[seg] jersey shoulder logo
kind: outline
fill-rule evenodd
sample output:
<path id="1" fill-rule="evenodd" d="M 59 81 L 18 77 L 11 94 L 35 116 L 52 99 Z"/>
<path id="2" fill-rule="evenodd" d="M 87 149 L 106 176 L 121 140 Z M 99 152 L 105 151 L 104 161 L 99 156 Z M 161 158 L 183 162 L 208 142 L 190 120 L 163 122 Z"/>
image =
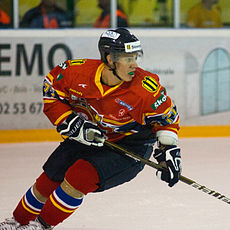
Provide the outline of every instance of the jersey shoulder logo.
<path id="1" fill-rule="evenodd" d="M 64 77 L 62 73 L 60 73 L 57 77 L 57 83 L 59 81 Z"/>
<path id="2" fill-rule="evenodd" d="M 148 91 L 152 93 L 156 91 L 159 86 L 158 82 L 152 77 L 150 76 L 145 76 L 144 80 L 142 80 L 142 87 L 146 89 Z"/>
<path id="3" fill-rule="evenodd" d="M 68 67 L 68 64 L 64 62 L 62 63 L 60 63 L 59 66 L 61 68 L 64 70 Z"/>
<path id="4" fill-rule="evenodd" d="M 70 64 L 69 62 L 70 66 L 75 65 L 81 65 L 85 63 L 86 61 L 86 59 L 77 59 L 73 60 L 70 60 Z"/>

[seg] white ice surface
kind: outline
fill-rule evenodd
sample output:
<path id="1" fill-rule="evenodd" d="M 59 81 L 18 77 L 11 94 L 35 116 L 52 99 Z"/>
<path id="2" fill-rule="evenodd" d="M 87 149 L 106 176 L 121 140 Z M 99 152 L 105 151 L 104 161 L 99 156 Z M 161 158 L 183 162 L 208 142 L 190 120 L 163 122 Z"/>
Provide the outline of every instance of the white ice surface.
<path id="1" fill-rule="evenodd" d="M 170 188 L 155 177 L 155 170 L 146 165 L 144 170 L 132 181 L 116 188 L 100 193 L 87 195 L 84 200 L 82 206 L 69 218 L 61 224 L 56 227 L 56 229 L 73 230 L 158 230 L 230 230 L 230 205 L 224 202 L 191 187 L 181 182 L 177 184 L 174 188 Z M 24 193 L 42 171 L 41 166 L 58 144 L 57 142 L 39 143 L 0 144 L 0 220 L 11 216 L 12 211 Z M 189 138 L 180 140 L 180 145 L 182 150 L 183 170 L 183 175 L 194 180 L 198 183 L 216 191 L 230 198 L 230 138 Z"/>

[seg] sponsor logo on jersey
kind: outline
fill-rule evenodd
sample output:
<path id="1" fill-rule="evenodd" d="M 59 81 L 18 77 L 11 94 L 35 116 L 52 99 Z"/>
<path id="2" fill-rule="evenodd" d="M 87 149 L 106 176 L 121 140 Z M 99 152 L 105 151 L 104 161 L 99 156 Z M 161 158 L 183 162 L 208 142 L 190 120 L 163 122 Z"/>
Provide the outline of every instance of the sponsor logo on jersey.
<path id="1" fill-rule="evenodd" d="M 81 96 L 83 95 L 82 92 L 72 89 L 68 90 L 75 93 L 76 93 Z"/>
<path id="2" fill-rule="evenodd" d="M 116 98 L 115 101 L 117 103 L 127 108 L 128 108 L 129 111 L 133 110 L 133 107 L 130 105 L 129 105 L 123 101 L 118 98 Z"/>
<path id="3" fill-rule="evenodd" d="M 125 121 L 130 119 L 130 116 L 128 116 L 116 117 L 115 115 L 111 114 L 107 115 L 114 120 L 117 121 L 121 121 L 119 122 Z"/>
<path id="4" fill-rule="evenodd" d="M 78 84 L 78 86 L 83 87 L 81 88 L 86 88 L 87 84 Z"/>
<path id="5" fill-rule="evenodd" d="M 120 117 L 124 116 L 125 112 L 125 110 L 124 109 L 120 109 L 119 112 L 118 116 Z"/>
<path id="6" fill-rule="evenodd" d="M 166 102 L 167 98 L 167 96 L 165 94 L 165 89 L 161 91 L 161 96 L 157 98 L 157 100 L 150 106 L 152 107 L 154 111 L 162 104 L 165 102 Z"/>
<path id="7" fill-rule="evenodd" d="M 59 81 L 64 77 L 61 72 L 57 77 L 57 81 Z"/>
<path id="8" fill-rule="evenodd" d="M 147 90 L 152 93 L 156 91 L 159 86 L 159 85 L 156 80 L 152 77 L 148 76 L 146 76 L 142 82 L 142 86 Z"/>

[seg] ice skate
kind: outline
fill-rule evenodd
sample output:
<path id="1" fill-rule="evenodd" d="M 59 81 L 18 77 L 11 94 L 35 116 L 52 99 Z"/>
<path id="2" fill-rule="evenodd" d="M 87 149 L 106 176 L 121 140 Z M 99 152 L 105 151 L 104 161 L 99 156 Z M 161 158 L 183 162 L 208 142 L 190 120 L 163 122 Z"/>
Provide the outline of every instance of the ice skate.
<path id="1" fill-rule="evenodd" d="M 11 218 L 4 219 L 6 220 L 0 223 L 0 230 L 16 230 L 20 225 L 21 224 L 17 222 L 14 218 L 15 217 L 11 217 Z"/>
<path id="2" fill-rule="evenodd" d="M 28 225 L 23 225 L 16 229 L 19 230 L 50 230 L 54 227 L 49 226 L 45 226 L 42 224 L 41 223 L 37 218 L 36 220 L 32 221 L 30 221 Z"/>

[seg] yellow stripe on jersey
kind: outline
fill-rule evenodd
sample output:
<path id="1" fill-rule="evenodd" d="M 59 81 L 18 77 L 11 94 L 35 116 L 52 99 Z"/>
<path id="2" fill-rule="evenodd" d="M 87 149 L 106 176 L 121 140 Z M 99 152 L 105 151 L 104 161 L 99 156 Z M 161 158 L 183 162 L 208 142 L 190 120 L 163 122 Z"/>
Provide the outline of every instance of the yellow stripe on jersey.
<path id="1" fill-rule="evenodd" d="M 54 77 L 49 73 L 48 72 L 47 76 L 53 86 L 53 83 Z"/>
<path id="2" fill-rule="evenodd" d="M 115 86 L 110 88 L 110 89 L 105 92 L 104 91 L 101 81 L 101 75 L 102 71 L 104 68 L 105 64 L 103 62 L 98 68 L 95 75 L 95 83 L 99 90 L 102 96 L 104 96 L 108 94 L 116 89 L 122 84 L 123 84 L 124 81 L 123 81 L 119 84 Z"/>
<path id="3" fill-rule="evenodd" d="M 43 101 L 44 105 L 46 103 L 52 103 L 57 101 L 57 99 L 44 99 Z"/>
<path id="4" fill-rule="evenodd" d="M 178 129 L 177 128 L 167 127 L 166 131 L 167 130 L 171 130 L 175 132 L 176 133 L 178 133 Z"/>
<path id="5" fill-rule="evenodd" d="M 44 82 L 44 87 L 45 85 L 44 90 L 44 92 L 47 93 L 50 87 L 49 83 L 48 82 Z"/>
<path id="6" fill-rule="evenodd" d="M 70 60 L 69 63 L 70 66 L 75 65 L 81 65 L 85 63 L 86 61 L 86 59 L 73 59 L 75 60 Z"/>
<path id="7" fill-rule="evenodd" d="M 124 122 L 120 122 L 112 120 L 105 118 L 103 118 L 103 122 L 109 122 L 111 124 L 120 125 L 124 125 L 130 123 L 134 121 L 134 119 L 132 119 L 128 121 Z"/>
<path id="8" fill-rule="evenodd" d="M 135 134 L 135 132 L 127 132 L 125 133 L 121 133 L 124 134 L 126 136 L 133 134 Z"/>
<path id="9" fill-rule="evenodd" d="M 56 120 L 54 124 L 56 125 L 65 117 L 66 117 L 72 113 L 72 110 L 68 111 L 63 114 Z"/>
<path id="10" fill-rule="evenodd" d="M 156 97 L 156 96 L 162 88 L 162 86 L 160 86 L 156 92 L 156 93 L 153 94 L 154 97 Z"/>
<path id="11" fill-rule="evenodd" d="M 144 113 L 142 116 L 142 125 L 145 125 L 145 118 L 150 116 L 154 116 L 158 114 L 154 112 L 152 113 Z"/>
<path id="12" fill-rule="evenodd" d="M 95 83 L 102 95 L 103 95 L 104 91 L 102 86 L 101 83 L 101 78 L 100 80 L 102 71 L 103 70 L 105 65 L 103 62 L 98 68 L 95 75 Z"/>
<path id="13" fill-rule="evenodd" d="M 59 96 L 66 97 L 68 97 L 68 95 L 61 91 L 55 89 L 55 90 Z"/>

